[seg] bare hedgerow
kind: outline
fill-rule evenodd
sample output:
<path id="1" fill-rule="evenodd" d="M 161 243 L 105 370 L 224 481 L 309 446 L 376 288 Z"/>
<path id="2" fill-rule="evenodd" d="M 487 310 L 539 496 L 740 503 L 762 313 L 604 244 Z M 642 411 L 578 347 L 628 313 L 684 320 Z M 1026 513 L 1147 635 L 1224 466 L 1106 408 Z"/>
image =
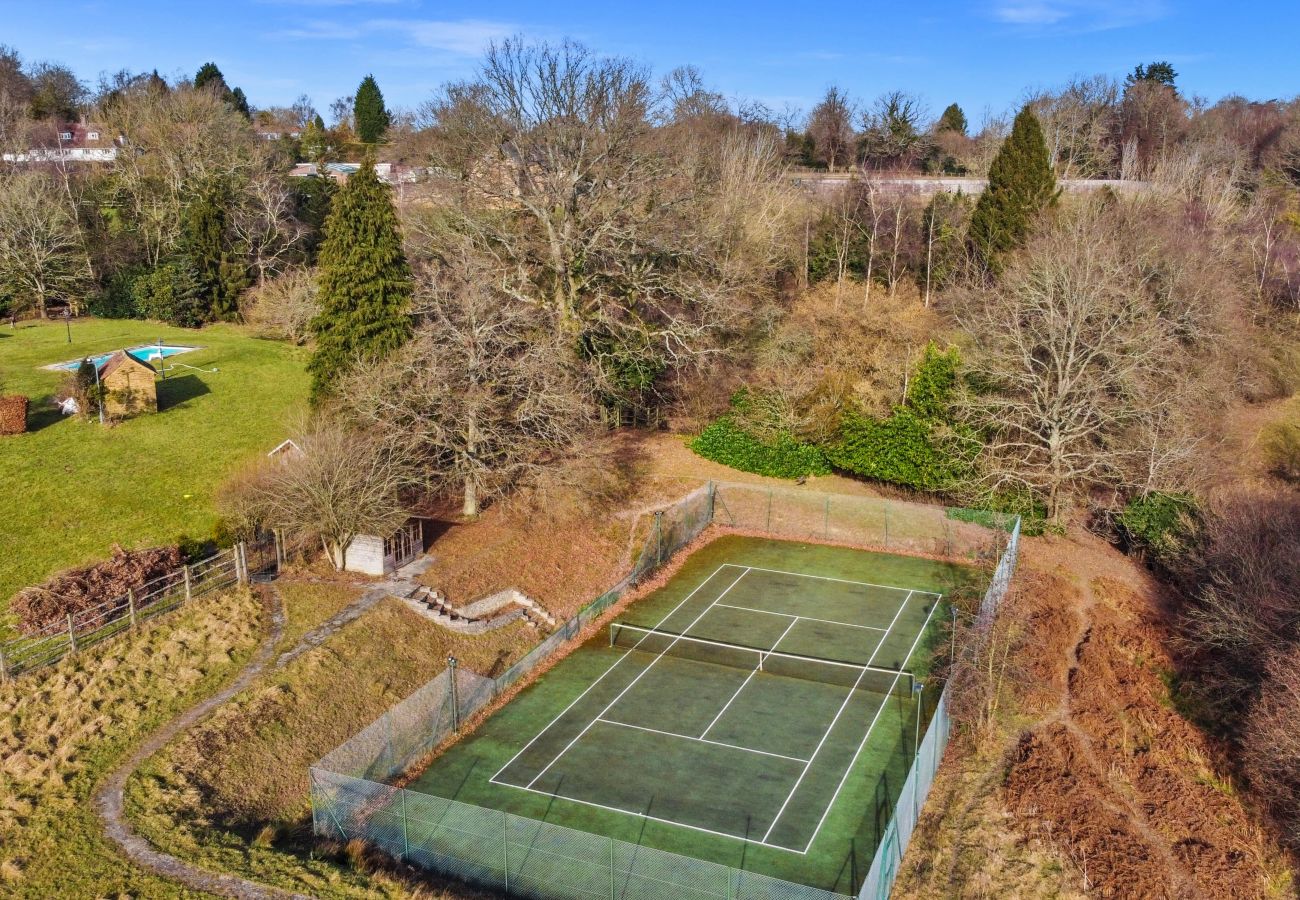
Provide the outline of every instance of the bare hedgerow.
<path id="1" fill-rule="evenodd" d="M 1274 654 L 1265 668 L 1263 685 L 1259 697 L 1248 714 L 1241 750 L 1241 765 L 1252 792 L 1278 822 L 1284 842 L 1294 851 L 1300 851 L 1300 646 L 1293 645 Z"/>
<path id="2" fill-rule="evenodd" d="M 242 315 L 263 336 L 288 341 L 295 345 L 304 345 L 310 338 L 310 324 L 319 311 L 318 286 L 314 271 L 304 268 L 292 268 L 280 275 L 267 280 L 249 290 L 242 304 Z"/>

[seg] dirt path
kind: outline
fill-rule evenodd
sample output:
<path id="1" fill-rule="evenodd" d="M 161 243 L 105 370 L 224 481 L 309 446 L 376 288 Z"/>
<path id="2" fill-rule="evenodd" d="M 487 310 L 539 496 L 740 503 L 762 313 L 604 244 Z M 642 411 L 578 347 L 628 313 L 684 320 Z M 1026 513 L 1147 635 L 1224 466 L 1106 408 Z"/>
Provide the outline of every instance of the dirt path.
<path id="1" fill-rule="evenodd" d="M 239 900 L 308 900 L 307 896 L 270 887 L 233 875 L 213 873 L 158 850 L 132 830 L 124 812 L 124 794 L 127 781 L 144 762 L 185 731 L 197 724 L 247 688 L 266 671 L 280 669 L 302 654 L 319 645 L 384 599 L 395 594 L 401 595 L 414 589 L 416 583 L 403 579 L 395 579 L 372 585 L 355 601 L 306 634 L 291 648 L 276 657 L 275 651 L 284 634 L 285 615 L 281 596 L 272 584 L 265 587 L 271 615 L 271 627 L 249 662 L 226 687 L 182 713 L 151 735 L 125 759 L 119 767 L 100 784 L 92 799 L 107 836 L 117 844 L 132 862 L 192 889 Z"/>
<path id="2" fill-rule="evenodd" d="M 1098 539 L 1085 537 L 1033 541 L 1024 557 L 1028 567 L 1053 575 L 1059 588 L 1046 601 L 1063 613 L 1049 633 L 1031 637 L 1025 652 L 1046 654 L 1036 665 L 1059 695 L 1039 719 L 1015 737 L 1003 786 L 1003 800 L 1025 838 L 1050 844 L 1080 872 L 1086 890 L 1101 897 L 1245 898 L 1262 896 L 1266 879 L 1248 816 L 1232 793 L 1220 787 L 1206 761 L 1213 757 L 1202 736 L 1171 709 L 1161 674 L 1168 666 L 1154 612 L 1159 589 L 1141 570 Z"/>

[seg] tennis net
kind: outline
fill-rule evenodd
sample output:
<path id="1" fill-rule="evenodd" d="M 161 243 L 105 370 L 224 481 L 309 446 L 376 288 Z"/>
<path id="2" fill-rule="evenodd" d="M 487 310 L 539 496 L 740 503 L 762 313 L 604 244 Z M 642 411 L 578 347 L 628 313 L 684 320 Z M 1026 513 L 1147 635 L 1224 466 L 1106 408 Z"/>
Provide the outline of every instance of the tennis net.
<path id="1" fill-rule="evenodd" d="M 914 689 L 914 675 L 908 672 L 725 642 L 618 622 L 610 624 L 610 647 L 684 659 L 745 670 L 847 687 L 879 694 L 912 697 Z"/>

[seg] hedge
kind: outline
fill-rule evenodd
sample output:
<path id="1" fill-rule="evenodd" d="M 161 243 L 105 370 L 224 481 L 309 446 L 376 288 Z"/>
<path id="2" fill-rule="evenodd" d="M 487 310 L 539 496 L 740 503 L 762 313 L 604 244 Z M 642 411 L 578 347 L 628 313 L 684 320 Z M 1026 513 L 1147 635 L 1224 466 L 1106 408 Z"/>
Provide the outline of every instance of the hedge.
<path id="1" fill-rule="evenodd" d="M 723 416 L 711 424 L 688 445 L 694 452 L 705 458 L 739 470 L 767 476 L 792 479 L 804 476 L 830 474 L 831 468 L 820 448 L 802 443 L 789 436 L 781 436 L 774 444 L 765 443 L 738 426 L 730 416 Z"/>

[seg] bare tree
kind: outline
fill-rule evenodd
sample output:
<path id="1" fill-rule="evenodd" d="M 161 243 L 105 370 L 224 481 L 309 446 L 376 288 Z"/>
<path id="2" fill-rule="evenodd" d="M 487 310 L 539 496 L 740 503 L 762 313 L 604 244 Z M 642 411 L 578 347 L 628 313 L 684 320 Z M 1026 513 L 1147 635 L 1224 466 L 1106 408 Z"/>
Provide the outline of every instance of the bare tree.
<path id="1" fill-rule="evenodd" d="M 1119 110 L 1120 86 L 1112 78 L 1099 76 L 1071 78 L 1058 92 L 1044 91 L 1029 95 L 1024 102 L 1033 108 L 1042 126 L 1051 158 L 1060 178 L 1085 178 L 1114 177 L 1119 171 L 1119 148 L 1114 138 Z"/>
<path id="2" fill-rule="evenodd" d="M 880 96 L 862 116 L 862 135 L 860 141 L 860 155 L 864 167 L 878 170 L 905 169 L 913 167 L 932 147 L 931 137 L 922 129 L 922 122 L 928 114 L 921 100 L 917 97 L 902 91 L 891 91 Z"/>
<path id="3" fill-rule="evenodd" d="M 346 565 L 346 551 L 354 538 L 362 534 L 389 535 L 409 517 L 406 494 L 417 485 L 417 470 L 410 455 L 401 444 L 382 440 L 376 435 L 355 431 L 329 420 L 318 420 L 295 439 L 301 452 L 264 461 L 260 466 L 234 479 L 224 490 L 218 505 L 232 522 L 281 530 L 304 543 L 319 541 L 332 564 L 341 571 Z"/>
<path id="4" fill-rule="evenodd" d="M 592 404 L 563 347 L 547 333 L 540 311 L 512 302 L 510 297 L 478 277 L 478 267 L 469 255 L 451 260 L 437 272 L 422 275 L 418 297 L 425 320 L 405 347 L 373 369 L 361 371 L 341 388 L 342 414 L 421 456 L 432 488 L 462 491 L 464 515 L 475 516 L 484 500 L 498 495 L 561 457 L 590 426 Z"/>
<path id="5" fill-rule="evenodd" d="M 999 285 L 974 288 L 958 318 L 975 339 L 969 358 L 975 387 L 966 393 L 961 404 L 967 423 L 986 436 L 985 487 L 989 490 L 1028 491 L 1046 501 L 1052 517 L 1060 517 L 1069 491 L 1095 487 L 1148 489 L 1148 459 L 1172 453 L 1170 444 L 1188 439 L 1183 429 L 1162 428 L 1151 412 L 1175 400 L 1171 385 L 1178 383 L 1182 361 L 1205 335 L 1192 300 L 1159 284 L 1158 248 L 1135 249 L 1096 203 L 1038 234 Z"/>
<path id="6" fill-rule="evenodd" d="M 425 215 L 413 226 L 435 255 L 470 240 L 487 279 L 517 303 L 543 311 L 553 333 L 598 364 L 596 374 L 609 385 L 624 380 L 611 396 L 646 388 L 660 372 L 696 364 L 756 301 L 772 293 L 769 263 L 790 229 L 780 216 L 794 211 L 793 191 L 778 178 L 780 158 L 762 131 L 652 129 L 654 95 L 645 70 L 629 61 L 597 57 L 578 44 L 531 45 L 511 40 L 491 48 L 476 80 L 451 86 L 425 112 L 440 130 L 433 161 L 460 177 L 450 204 Z M 707 137 L 709 152 L 699 152 L 699 142 Z"/>
<path id="7" fill-rule="evenodd" d="M 848 165 L 851 159 L 854 136 L 852 125 L 854 106 L 847 93 L 832 85 L 827 91 L 823 98 L 812 110 L 809 115 L 807 130 L 814 142 L 814 154 L 833 173 L 838 165 Z"/>
<path id="8" fill-rule="evenodd" d="M 264 281 L 250 290 L 241 305 L 243 317 L 262 334 L 299 345 L 306 343 L 310 336 L 310 323 L 319 311 L 318 282 L 313 271 L 305 268 L 292 268 L 278 276 Z"/>
<path id="9" fill-rule="evenodd" d="M 77 225 L 70 214 L 64 197 L 53 179 L 41 172 L 25 172 L 0 179 L 0 278 L 9 294 L 23 307 L 37 310 L 44 317 L 51 302 L 65 302 L 77 308 L 81 302 L 81 292 L 87 284 L 87 262 Z"/>
<path id="10" fill-rule="evenodd" d="M 294 218 L 294 202 L 282 175 L 267 169 L 252 171 L 243 191 L 236 198 L 229 219 L 233 233 L 247 254 L 258 284 L 264 283 L 269 275 L 279 269 L 287 258 L 296 252 L 306 233 L 305 227 Z"/>

